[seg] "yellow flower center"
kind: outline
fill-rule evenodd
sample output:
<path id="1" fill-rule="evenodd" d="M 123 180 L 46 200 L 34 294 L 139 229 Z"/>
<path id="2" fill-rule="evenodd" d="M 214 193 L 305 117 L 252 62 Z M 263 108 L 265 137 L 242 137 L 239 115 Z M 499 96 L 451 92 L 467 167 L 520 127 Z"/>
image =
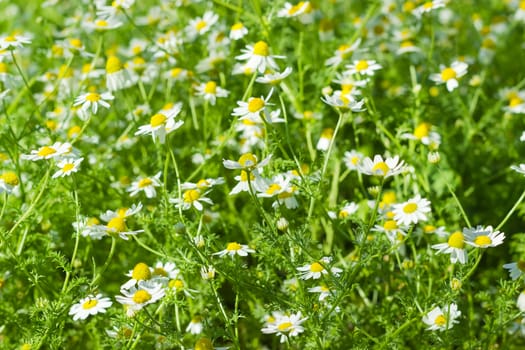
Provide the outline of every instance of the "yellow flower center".
<path id="1" fill-rule="evenodd" d="M 210 339 L 206 338 L 200 338 L 195 344 L 194 350 L 213 350 L 214 348 L 212 343 Z"/>
<path id="2" fill-rule="evenodd" d="M 369 66 L 368 62 L 365 60 L 359 60 L 355 66 L 355 69 L 359 72 L 366 70 Z"/>
<path id="3" fill-rule="evenodd" d="M 91 226 L 100 224 L 100 222 L 96 217 L 92 217 L 88 219 L 86 223 L 87 226 Z"/>
<path id="4" fill-rule="evenodd" d="M 265 102 L 263 99 L 259 98 L 251 98 L 249 102 L 248 103 L 248 108 L 249 112 L 254 113 L 260 111 L 265 106 Z"/>
<path id="5" fill-rule="evenodd" d="M 407 203 L 403 208 L 403 212 L 407 214 L 410 214 L 415 212 L 418 208 L 417 204 L 415 203 Z"/>
<path id="6" fill-rule="evenodd" d="M 388 231 L 397 229 L 398 227 L 398 226 L 395 220 L 389 220 L 384 223 L 383 228 Z"/>
<path id="7" fill-rule="evenodd" d="M 430 132 L 431 124 L 427 123 L 421 123 L 416 127 L 414 131 L 414 135 L 417 139 L 421 140 L 424 137 L 428 137 L 428 136 Z"/>
<path id="8" fill-rule="evenodd" d="M 310 269 L 311 272 L 322 272 L 324 269 L 322 265 L 317 262 L 315 262 L 311 264 Z"/>
<path id="9" fill-rule="evenodd" d="M 7 64 L 6 64 L 2 62 L 0 62 L 0 73 L 7 73 L 8 69 L 8 68 Z"/>
<path id="10" fill-rule="evenodd" d="M 173 289 L 179 290 L 184 288 L 184 283 L 182 280 L 178 279 L 173 279 L 175 280 L 170 280 L 170 282 L 168 284 L 169 287 Z"/>
<path id="11" fill-rule="evenodd" d="M 198 190 L 194 189 L 191 189 L 184 192 L 183 197 L 184 202 L 189 203 L 191 203 L 199 199 L 200 197 L 200 193 Z"/>
<path id="12" fill-rule="evenodd" d="M 133 269 L 131 276 L 134 279 L 138 281 L 141 280 L 149 280 L 151 277 L 151 271 L 148 265 L 142 262 L 138 263 L 137 263 Z"/>
<path id="13" fill-rule="evenodd" d="M 412 41 L 408 40 L 407 41 L 403 41 L 400 45 L 401 48 L 409 48 L 414 46 L 414 43 Z"/>
<path id="14" fill-rule="evenodd" d="M 451 68 L 444 68 L 441 73 L 441 77 L 442 81 L 448 81 L 448 80 L 456 78 L 456 72 Z"/>
<path id="15" fill-rule="evenodd" d="M 449 238 L 448 241 L 448 245 L 453 248 L 462 249 L 463 249 L 465 244 L 464 241 L 464 236 L 462 232 L 458 231 L 457 231 L 453 233 L 452 233 Z"/>
<path id="16" fill-rule="evenodd" d="M 387 174 L 390 169 L 386 163 L 384 162 L 378 162 L 373 166 L 372 171 L 374 173 L 378 173 L 376 172 L 381 171 L 381 174 L 378 174 L 383 176 Z"/>
<path id="17" fill-rule="evenodd" d="M 237 251 L 242 249 L 241 245 L 236 242 L 231 242 L 227 244 L 226 250 L 231 251 Z"/>
<path id="18" fill-rule="evenodd" d="M 521 10 L 525 10 L 525 1 L 521 1 L 519 5 L 519 7 Z"/>
<path id="19" fill-rule="evenodd" d="M 11 186 L 15 186 L 19 184 L 19 180 L 15 172 L 9 171 L 2 173 L 2 175 L 0 175 L 0 179 L 4 181 L 3 182 Z"/>
<path id="20" fill-rule="evenodd" d="M 167 271 L 161 267 L 156 267 L 153 272 L 153 275 L 167 277 L 168 275 Z"/>
<path id="21" fill-rule="evenodd" d="M 519 105 L 523 103 L 523 100 L 519 97 L 516 96 L 516 97 L 511 98 L 509 102 L 509 107 L 514 107 Z"/>
<path id="22" fill-rule="evenodd" d="M 217 85 L 215 82 L 211 81 L 206 83 L 204 88 L 204 92 L 208 94 L 216 94 Z"/>
<path id="23" fill-rule="evenodd" d="M 416 6 L 414 2 L 410 1 L 408 1 L 403 4 L 403 11 L 408 12 L 410 12 L 415 9 Z"/>
<path id="24" fill-rule="evenodd" d="M 101 96 L 99 94 L 95 93 L 88 93 L 86 97 L 85 96 L 86 101 L 93 102 L 98 102 L 101 98 Z"/>
<path id="25" fill-rule="evenodd" d="M 120 217 L 116 217 L 114 218 L 113 218 L 108 222 L 107 227 L 108 231 L 118 233 L 123 232 L 126 230 L 126 226 L 124 218 Z"/>
<path id="26" fill-rule="evenodd" d="M 150 293 L 145 290 L 138 290 L 133 296 L 133 301 L 137 304 L 142 304 L 148 302 L 152 297 Z"/>
<path id="27" fill-rule="evenodd" d="M 69 40 L 70 45 L 78 49 L 82 48 L 82 44 L 81 40 L 77 38 L 74 38 Z"/>
<path id="28" fill-rule="evenodd" d="M 439 315 L 439 317 L 438 315 L 434 321 L 434 324 L 438 326 L 444 326 L 446 323 L 446 317 L 445 319 L 444 315 Z"/>
<path id="29" fill-rule="evenodd" d="M 74 163 L 66 163 L 62 168 L 62 172 L 66 173 L 67 172 L 73 169 L 74 169 L 75 166 Z"/>
<path id="30" fill-rule="evenodd" d="M 119 217 L 124 218 L 126 217 L 126 213 L 128 209 L 129 208 L 119 208 L 117 211 L 118 218 Z"/>
<path id="31" fill-rule="evenodd" d="M 253 166 L 257 164 L 257 160 L 255 156 L 251 153 L 246 153 L 242 155 L 241 155 L 238 161 L 239 164 L 243 167 L 249 167 Z"/>
<path id="32" fill-rule="evenodd" d="M 78 135 L 81 131 L 81 127 L 79 126 L 72 126 L 68 131 L 67 136 L 68 134 L 68 138 L 72 138 Z"/>
<path id="33" fill-rule="evenodd" d="M 293 324 L 290 322 L 282 322 L 284 323 L 280 323 L 277 327 L 279 331 L 284 332 L 289 331 L 291 327 L 292 329 Z"/>
<path id="34" fill-rule="evenodd" d="M 17 39 L 13 36 L 8 36 L 4 38 L 4 41 L 11 42 L 15 42 L 16 40 Z"/>
<path id="35" fill-rule="evenodd" d="M 242 182 L 247 182 L 248 180 L 248 173 L 243 170 L 242 169 L 240 176 Z M 255 180 L 255 176 L 254 175 L 250 173 L 250 181 L 254 181 Z"/>
<path id="36" fill-rule="evenodd" d="M 145 178 L 140 180 L 139 179 L 138 186 L 139 188 L 143 188 L 148 186 L 152 184 L 154 182 L 149 178 Z"/>
<path id="37" fill-rule="evenodd" d="M 432 1 L 429 1 L 423 4 L 423 8 L 426 10 L 428 10 L 432 9 L 433 5 Z"/>
<path id="38" fill-rule="evenodd" d="M 153 127 L 157 127 L 164 124 L 166 122 L 167 118 L 164 114 L 158 113 L 154 115 L 153 115 L 150 120 L 150 126 Z"/>
<path id="39" fill-rule="evenodd" d="M 196 27 L 197 31 L 201 31 L 203 29 L 207 26 L 207 22 L 203 20 L 200 21 L 195 24 L 195 29 Z"/>
<path id="40" fill-rule="evenodd" d="M 334 131 L 332 128 L 327 128 L 322 131 L 321 138 L 328 139 L 332 139 Z"/>
<path id="41" fill-rule="evenodd" d="M 263 41 L 260 41 L 256 43 L 253 48 L 253 54 L 260 56 L 269 56 L 269 47 L 267 43 Z"/>
<path id="42" fill-rule="evenodd" d="M 105 20 L 96 20 L 95 22 L 95 26 L 98 27 L 107 27 L 109 23 Z"/>
<path id="43" fill-rule="evenodd" d="M 57 152 L 54 148 L 48 146 L 44 146 L 40 148 L 37 154 L 37 155 L 41 157 L 45 157 L 53 154 Z"/>
<path id="44" fill-rule="evenodd" d="M 117 72 L 121 70 L 122 70 L 122 66 L 121 62 L 118 57 L 114 56 L 109 56 L 106 63 L 106 70 L 108 74 L 116 73 Z"/>
<path id="45" fill-rule="evenodd" d="M 272 195 L 281 190 L 281 186 L 277 184 L 271 184 L 267 190 L 266 191 L 267 194 Z"/>
<path id="46" fill-rule="evenodd" d="M 426 233 L 431 233 L 435 231 L 436 229 L 436 227 L 432 225 L 424 225 L 423 230 Z"/>
<path id="47" fill-rule="evenodd" d="M 343 44 L 339 46 L 337 50 L 339 53 L 344 54 L 346 50 L 347 51 L 350 47 L 351 46 L 347 44 Z"/>
<path id="48" fill-rule="evenodd" d="M 94 307 L 98 304 L 98 300 L 94 299 L 91 299 L 83 303 L 82 308 L 88 310 L 86 309 L 90 309 Z"/>
<path id="49" fill-rule="evenodd" d="M 236 31 L 240 30 L 244 28 L 244 25 L 241 23 L 239 22 L 232 25 L 231 29 L 232 31 Z"/>
<path id="50" fill-rule="evenodd" d="M 491 244 L 492 242 L 491 238 L 486 235 L 479 235 L 481 236 L 477 236 L 474 240 L 474 243 L 480 246 L 486 246 Z"/>

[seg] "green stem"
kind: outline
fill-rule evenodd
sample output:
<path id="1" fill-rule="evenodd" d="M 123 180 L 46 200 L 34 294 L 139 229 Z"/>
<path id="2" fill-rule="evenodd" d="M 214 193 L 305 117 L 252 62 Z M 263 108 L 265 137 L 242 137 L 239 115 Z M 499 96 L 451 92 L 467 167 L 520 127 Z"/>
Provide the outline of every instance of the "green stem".
<path id="1" fill-rule="evenodd" d="M 112 241 L 111 244 L 110 251 L 106 260 L 99 273 L 94 277 L 92 283 L 91 281 L 91 286 L 94 286 L 102 276 L 109 266 L 110 263 L 115 250 L 116 245 L 116 241 L 117 241 L 115 237 L 111 236 Z"/>
<path id="2" fill-rule="evenodd" d="M 468 227 L 472 227 L 472 226 L 458 198 L 452 189 L 452 188 L 449 183 L 446 183 L 447 187 L 449 191 L 453 197 L 464 219 Z"/>
<path id="3" fill-rule="evenodd" d="M 70 268 L 66 272 L 64 283 L 61 292 L 61 294 L 65 292 L 72 272 L 74 263 L 77 253 L 79 244 L 80 234 L 80 229 L 78 224 L 75 234 L 75 243 L 73 252 L 70 263 Z M 74 189 L 73 194 L 75 202 L 75 215 L 78 223 L 80 219 L 80 207 L 78 198 L 78 194 L 76 190 L 76 184 Z"/>
<path id="4" fill-rule="evenodd" d="M 474 264 L 470 270 L 468 272 L 461 280 L 461 282 L 463 282 L 469 278 L 474 272 L 479 264 L 483 255 L 484 250 L 480 250 L 479 252 L 478 250 L 478 255 L 476 260 Z"/>
<path id="5" fill-rule="evenodd" d="M 512 215 L 519 205 L 523 200 L 525 197 L 525 191 L 524 191 L 514 205 L 510 210 L 505 217 L 500 223 L 494 230 L 494 231 L 498 231 L 508 220 Z"/>

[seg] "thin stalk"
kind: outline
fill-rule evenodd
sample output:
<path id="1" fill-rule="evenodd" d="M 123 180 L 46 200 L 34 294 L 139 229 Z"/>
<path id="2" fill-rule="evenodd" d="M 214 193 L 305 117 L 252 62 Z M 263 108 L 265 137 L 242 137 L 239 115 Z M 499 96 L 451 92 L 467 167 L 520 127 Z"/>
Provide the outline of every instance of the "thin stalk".
<path id="1" fill-rule="evenodd" d="M 495 229 L 495 231 L 498 231 L 508 220 L 512 215 L 517 208 L 521 203 L 525 197 L 525 191 L 524 191 L 514 205 L 510 210 L 505 217 Z"/>

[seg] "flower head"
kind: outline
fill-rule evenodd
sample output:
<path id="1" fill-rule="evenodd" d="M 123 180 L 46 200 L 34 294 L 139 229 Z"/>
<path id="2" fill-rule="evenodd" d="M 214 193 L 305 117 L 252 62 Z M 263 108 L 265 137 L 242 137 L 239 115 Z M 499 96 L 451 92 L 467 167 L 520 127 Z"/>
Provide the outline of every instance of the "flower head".
<path id="1" fill-rule="evenodd" d="M 465 237 L 465 242 L 470 245 L 475 247 L 482 248 L 494 247 L 502 244 L 505 238 L 505 233 L 498 231 L 493 231 L 492 226 L 488 226 L 484 227 L 479 225 L 475 228 L 464 228 L 463 233 Z"/>
<path id="2" fill-rule="evenodd" d="M 373 159 L 367 157 L 362 160 L 357 166 L 358 171 L 363 174 L 383 177 L 385 178 L 399 174 L 405 171 L 406 167 L 404 161 L 400 161 L 399 156 L 389 157 L 384 158 L 380 155 L 375 155 Z"/>
<path id="3" fill-rule="evenodd" d="M 458 261 L 462 264 L 467 264 L 468 256 L 465 247 L 465 239 L 464 234 L 460 231 L 456 231 L 450 235 L 447 242 L 438 244 L 432 245 L 432 248 L 438 250 L 438 254 L 444 253 L 445 254 L 450 254 L 450 261 L 454 264 Z"/>
<path id="4" fill-rule="evenodd" d="M 301 312 L 298 312 L 294 314 L 285 315 L 281 313 L 273 313 L 273 316 L 270 316 L 265 326 L 261 329 L 262 333 L 267 334 L 275 334 L 280 337 L 280 342 L 283 343 L 290 337 L 296 336 L 304 331 L 304 327 L 300 325 L 308 318 L 303 318 Z"/>
<path id="5" fill-rule="evenodd" d="M 113 304 L 108 297 L 102 297 L 102 294 L 97 294 L 96 296 L 90 295 L 82 299 L 76 304 L 72 305 L 69 312 L 69 315 L 72 315 L 74 321 L 87 319 L 90 315 L 94 315 L 100 313 L 105 313 L 107 308 Z"/>
<path id="6" fill-rule="evenodd" d="M 430 206 L 430 201 L 424 198 L 422 198 L 419 194 L 414 197 L 403 203 L 397 204 L 394 205 L 394 220 L 401 224 L 406 225 L 415 224 L 421 221 L 427 221 L 427 213 L 431 212 Z"/>
<path id="7" fill-rule="evenodd" d="M 459 311 L 457 306 L 454 302 L 449 305 L 444 307 L 445 308 L 436 307 L 424 316 L 423 317 L 422 321 L 429 326 L 426 330 L 435 330 L 444 331 L 452 328 L 454 324 L 460 323 L 457 319 L 461 316 L 461 311 Z"/>
<path id="8" fill-rule="evenodd" d="M 467 63 L 458 61 L 455 61 L 448 67 L 441 65 L 440 68 L 441 69 L 440 73 L 432 74 L 430 75 L 430 79 L 439 84 L 446 84 L 446 89 L 450 92 L 457 88 L 459 86 L 458 79 L 465 75 L 468 67 Z"/>
<path id="9" fill-rule="evenodd" d="M 232 258 L 236 255 L 243 257 L 248 255 L 250 253 L 255 253 L 255 250 L 251 249 L 248 245 L 243 245 L 236 242 L 230 242 L 229 244 L 228 242 L 226 249 L 223 250 L 213 254 L 213 255 L 217 255 L 221 257 L 228 255 L 232 257 Z"/>

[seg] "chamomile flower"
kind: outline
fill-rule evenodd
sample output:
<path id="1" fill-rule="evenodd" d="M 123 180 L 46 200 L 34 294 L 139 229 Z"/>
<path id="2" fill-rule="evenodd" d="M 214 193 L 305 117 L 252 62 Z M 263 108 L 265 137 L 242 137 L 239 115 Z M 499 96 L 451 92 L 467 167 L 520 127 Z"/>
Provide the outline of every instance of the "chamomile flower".
<path id="1" fill-rule="evenodd" d="M 106 86 L 109 91 L 114 91 L 122 89 L 129 87 L 132 83 L 131 78 L 128 71 L 126 70 L 118 57 L 113 55 L 114 56 L 109 56 L 106 62 Z"/>
<path id="2" fill-rule="evenodd" d="M 251 253 L 255 253 L 255 250 L 248 247 L 250 246 L 246 245 L 243 245 L 236 242 L 229 242 L 224 250 L 211 254 L 214 255 L 218 255 L 219 257 L 223 257 L 227 255 L 231 256 L 232 258 L 236 255 L 243 257 L 244 257 Z"/>
<path id="3" fill-rule="evenodd" d="M 76 231 L 80 233 L 83 237 L 89 237 L 92 239 L 99 240 L 103 238 L 107 234 L 105 230 L 101 228 L 99 219 L 95 217 L 80 217 L 78 221 L 73 222 L 72 225 Z"/>
<path id="4" fill-rule="evenodd" d="M 27 44 L 31 44 L 31 38 L 24 36 L 16 34 L 11 34 L 13 35 L 8 35 L 0 38 L 0 50 L 13 50 L 17 48 L 21 48 L 25 45 Z"/>
<path id="5" fill-rule="evenodd" d="M 383 225 L 375 225 L 371 230 L 375 232 L 380 232 L 384 233 L 391 244 L 395 245 L 404 243 L 404 238 L 407 234 L 408 229 L 406 226 L 398 224 L 395 220 L 388 219 L 383 222 Z"/>
<path id="6" fill-rule="evenodd" d="M 465 75 L 467 73 L 468 65 L 467 63 L 458 61 L 454 61 L 449 68 L 440 64 L 440 73 L 432 74 L 430 75 L 430 79 L 438 84 L 446 84 L 446 89 L 450 92 L 457 88 L 459 85 L 458 79 Z"/>
<path id="7" fill-rule="evenodd" d="M 252 121 L 257 122 L 261 121 L 261 113 L 265 112 L 266 108 L 269 104 L 268 102 L 273 92 L 272 88 L 269 93 L 265 99 L 264 96 L 258 97 L 250 97 L 247 102 L 241 101 L 237 101 L 238 107 L 234 108 L 232 116 L 240 116 L 239 120 L 247 119 Z"/>
<path id="8" fill-rule="evenodd" d="M 263 167 L 268 164 L 272 156 L 271 154 L 259 162 L 256 155 L 249 153 L 244 153 L 239 157 L 238 161 L 227 160 L 223 160 L 223 164 L 225 168 L 230 169 L 240 169 L 249 172 L 253 172 Z"/>
<path id="9" fill-rule="evenodd" d="M 194 315 L 185 330 L 188 333 L 196 335 L 202 333 L 203 328 L 202 317 L 198 315 Z"/>
<path id="10" fill-rule="evenodd" d="M 8 194 L 12 193 L 19 184 L 20 182 L 18 177 L 15 172 L 11 171 L 5 171 L 0 174 L 0 193 L 6 192 Z"/>
<path id="11" fill-rule="evenodd" d="M 208 10 L 202 17 L 198 17 L 191 20 L 186 28 L 186 32 L 190 40 L 194 40 L 198 36 L 203 34 L 209 31 L 214 24 L 218 21 L 219 17 L 218 15 Z"/>
<path id="12" fill-rule="evenodd" d="M 100 18 L 87 18 L 82 24 L 87 31 L 105 31 L 115 29 L 121 26 L 124 24 L 115 17 L 111 17 L 106 19 Z"/>
<path id="13" fill-rule="evenodd" d="M 367 157 L 362 160 L 362 162 L 358 164 L 357 168 L 360 173 L 368 175 L 378 176 L 386 178 L 392 176 L 394 176 L 406 171 L 406 167 L 404 161 L 400 161 L 399 156 L 389 157 L 384 158 L 380 155 L 375 155 L 373 159 Z"/>
<path id="14" fill-rule="evenodd" d="M 347 203 L 339 210 L 338 217 L 341 219 L 343 219 L 354 214 L 358 211 L 359 207 L 355 202 L 351 202 Z"/>
<path id="15" fill-rule="evenodd" d="M 356 74 L 368 76 L 373 76 L 375 73 L 375 71 L 382 69 L 382 66 L 378 64 L 375 60 L 356 60 L 351 64 L 346 66 L 347 72 L 349 74 Z"/>
<path id="16" fill-rule="evenodd" d="M 159 280 L 163 281 L 167 279 L 174 279 L 178 278 L 180 274 L 180 270 L 176 266 L 176 264 L 172 262 L 168 262 L 164 263 L 161 261 L 157 261 L 155 265 L 152 270 L 152 279 L 156 281 Z"/>
<path id="17" fill-rule="evenodd" d="M 103 297 L 102 294 L 97 294 L 96 296 L 90 295 L 82 299 L 76 304 L 72 305 L 69 311 L 69 315 L 72 315 L 74 321 L 87 319 L 91 315 L 95 315 L 99 313 L 105 313 L 107 308 L 108 308 L 113 304 L 108 297 Z"/>
<path id="18" fill-rule="evenodd" d="M 285 205 L 289 209 L 294 209 L 298 207 L 298 203 L 295 197 L 298 191 L 297 186 L 291 183 L 292 178 L 281 174 L 277 174 L 270 183 L 267 187 L 265 191 L 258 194 L 259 197 L 276 198 L 276 199 L 272 205 L 272 207 L 276 208 L 280 205 Z"/>
<path id="19" fill-rule="evenodd" d="M 140 178 L 132 183 L 130 187 L 126 190 L 131 193 L 130 194 L 131 197 L 136 196 L 139 192 L 143 191 L 147 198 L 152 198 L 156 197 L 156 192 L 155 187 L 161 186 L 160 177 L 162 172 L 158 172 L 157 174 L 152 177 L 144 177 Z"/>
<path id="20" fill-rule="evenodd" d="M 121 286 L 121 289 L 129 290 L 132 287 L 137 286 L 140 281 L 147 281 L 151 279 L 152 275 L 153 269 L 143 262 L 139 262 L 134 266 L 133 270 L 130 270 L 126 276 L 131 277 L 128 281 Z"/>
<path id="21" fill-rule="evenodd" d="M 210 280 L 215 278 L 216 271 L 214 267 L 210 265 L 208 266 L 202 266 L 200 270 L 200 274 L 202 279 L 205 280 Z"/>
<path id="22" fill-rule="evenodd" d="M 233 24 L 230 29 L 229 38 L 233 40 L 239 40 L 243 38 L 248 32 L 248 29 L 240 22 L 236 22 L 238 23 Z"/>
<path id="23" fill-rule="evenodd" d="M 30 154 L 25 154 L 21 155 L 21 159 L 36 161 L 38 160 L 45 159 L 57 158 L 67 154 L 71 153 L 72 149 L 72 145 L 67 142 L 63 143 L 59 142 L 55 142 L 52 146 L 43 146 L 36 150 L 32 150 Z"/>
<path id="24" fill-rule="evenodd" d="M 319 293 L 319 301 L 322 301 L 331 296 L 334 293 L 325 285 L 321 285 L 319 286 L 313 287 L 308 289 L 308 292 L 313 293 Z"/>
<path id="25" fill-rule="evenodd" d="M 176 103 L 171 109 L 162 110 L 155 114 L 150 118 L 150 123 L 145 125 L 140 126 L 138 131 L 134 134 L 136 135 L 151 134 L 154 142 L 159 138 L 160 144 L 165 142 L 166 135 L 172 132 L 177 129 L 185 123 L 181 120 L 176 120 L 177 115 L 179 114 L 182 108 L 182 103 Z"/>
<path id="26" fill-rule="evenodd" d="M 447 242 L 438 244 L 432 245 L 432 248 L 438 250 L 437 255 L 442 253 L 446 254 L 450 254 L 450 261 L 454 264 L 458 261 L 462 264 L 466 264 L 468 259 L 467 252 L 465 248 L 465 237 L 461 231 L 456 231 L 450 235 Z"/>
<path id="27" fill-rule="evenodd" d="M 345 59 L 351 56 L 353 52 L 355 52 L 359 46 L 361 42 L 361 39 L 359 38 L 351 45 L 347 44 L 343 44 L 338 47 L 335 51 L 333 56 L 329 58 L 325 61 L 325 65 L 328 66 L 337 66 L 342 63 Z"/>
<path id="28" fill-rule="evenodd" d="M 290 75 L 292 71 L 292 67 L 286 67 L 284 71 L 282 72 L 273 72 L 267 73 L 260 77 L 256 77 L 256 82 L 263 84 L 269 84 L 274 85 L 278 84 L 283 80 Z"/>
<path id="29" fill-rule="evenodd" d="M 421 221 L 427 221 L 427 214 L 431 212 L 430 206 L 430 201 L 424 198 L 422 198 L 419 194 L 414 197 L 403 203 L 393 205 L 394 219 L 395 221 L 403 225 L 415 224 Z"/>
<path id="30" fill-rule="evenodd" d="M 184 191 L 181 198 L 170 198 L 168 202 L 175 204 L 176 208 L 180 208 L 183 210 L 187 210 L 192 207 L 199 211 L 203 211 L 203 202 L 213 206 L 213 201 L 205 195 L 209 192 L 204 192 L 198 189 L 189 189 Z"/>
<path id="31" fill-rule="evenodd" d="M 355 150 L 351 150 L 344 153 L 343 161 L 346 166 L 348 170 L 358 170 L 358 163 L 359 165 L 364 157 L 362 153 Z"/>
<path id="32" fill-rule="evenodd" d="M 249 68 L 253 71 L 257 71 L 261 73 L 264 73 L 268 67 L 276 71 L 280 70 L 274 59 L 277 58 L 284 58 L 284 56 L 280 56 L 270 55 L 270 51 L 269 47 L 267 43 L 263 41 L 259 41 L 253 45 L 247 45 L 246 48 L 241 50 L 242 54 L 236 57 L 236 59 L 242 61 L 246 61 L 245 66 Z"/>
<path id="33" fill-rule="evenodd" d="M 334 94 L 328 95 L 325 94 L 321 99 L 324 103 L 334 107 L 346 110 L 347 109 L 356 112 L 364 111 L 363 104 L 364 106 L 364 100 L 358 101 L 354 96 L 349 94 L 345 94 L 341 91 L 338 90 L 333 93 Z"/>
<path id="34" fill-rule="evenodd" d="M 492 226 L 488 226 L 484 227 L 479 225 L 474 228 L 464 228 L 463 233 L 465 237 L 465 242 L 470 245 L 475 247 L 482 248 L 494 247 L 502 244 L 505 238 L 505 234 L 502 232 L 493 230 Z"/>
<path id="35" fill-rule="evenodd" d="M 57 163 L 59 170 L 53 174 L 52 178 L 62 177 L 71 175 L 73 173 L 78 171 L 80 163 L 82 162 L 84 158 L 80 158 L 76 159 L 72 158 L 66 158 L 68 159 L 64 159 Z"/>
<path id="36" fill-rule="evenodd" d="M 418 140 L 425 145 L 429 146 L 433 149 L 437 149 L 441 142 L 441 136 L 436 132 L 432 130 L 432 124 L 424 122 L 417 125 L 412 133 L 405 133 L 401 135 L 402 138 L 409 139 Z"/>
<path id="37" fill-rule="evenodd" d="M 518 309 L 522 312 L 525 312 L 525 290 L 523 290 L 520 294 L 517 300 L 517 305 Z"/>
<path id="38" fill-rule="evenodd" d="M 430 0 L 432 1 L 427 1 L 421 5 L 415 8 L 412 12 L 415 16 L 419 17 L 426 13 L 430 12 L 436 9 L 441 8 L 445 6 L 445 1 L 443 0 Z"/>
<path id="39" fill-rule="evenodd" d="M 129 290 L 121 289 L 122 296 L 118 294 L 115 298 L 118 302 L 126 306 L 127 306 L 127 311 L 131 314 L 133 314 L 150 304 L 154 303 L 161 299 L 165 294 L 165 292 L 162 285 L 159 284 L 149 285 L 141 283 L 138 287 L 131 287 Z"/>
<path id="40" fill-rule="evenodd" d="M 234 177 L 234 179 L 239 182 L 232 188 L 229 194 L 233 195 L 237 194 L 241 192 L 250 192 L 250 185 L 251 185 L 255 193 L 262 192 L 266 190 L 267 185 L 264 179 L 259 175 L 252 172 L 249 173 L 244 170 L 241 170 L 241 174 Z"/>
<path id="41" fill-rule="evenodd" d="M 229 91 L 218 86 L 216 82 L 212 81 L 208 81 L 208 82 L 200 84 L 195 88 L 198 96 L 201 96 L 212 105 L 215 105 L 217 98 L 223 98 L 229 96 Z"/>
<path id="42" fill-rule="evenodd" d="M 525 261 L 523 260 L 519 260 L 516 262 L 505 264 L 504 263 L 503 268 L 507 269 L 513 281 L 521 277 L 525 272 Z"/>
<path id="43" fill-rule="evenodd" d="M 329 257 L 322 257 L 319 261 L 296 268 L 300 273 L 300 278 L 304 280 L 313 279 L 317 279 L 321 278 L 321 276 L 329 274 L 329 271 L 325 267 L 330 264 L 332 259 Z M 337 277 L 343 271 L 339 268 L 335 267 L 331 267 L 330 270 L 331 274 Z"/>
<path id="44" fill-rule="evenodd" d="M 280 337 L 280 342 L 282 343 L 286 342 L 288 338 L 296 336 L 305 331 L 302 325 L 308 318 L 303 318 L 300 311 L 296 313 L 287 315 L 280 314 L 275 317 L 271 317 L 267 322 L 265 326 L 261 330 L 262 333 L 267 334 L 275 334 Z"/>
<path id="45" fill-rule="evenodd" d="M 332 128 L 327 128 L 323 129 L 320 137 L 317 143 L 316 148 L 318 150 L 325 152 L 329 149 L 330 144 L 333 137 L 334 129 Z"/>
<path id="46" fill-rule="evenodd" d="M 461 311 L 459 311 L 457 306 L 455 303 L 451 303 L 451 304 L 444 307 L 445 308 L 436 307 L 426 314 L 422 319 L 425 324 L 429 326 L 426 330 L 435 330 L 444 331 L 452 328 L 454 324 L 460 323 L 458 319 L 461 315 Z"/>
<path id="47" fill-rule="evenodd" d="M 123 239 L 128 240 L 128 235 L 134 235 L 138 233 L 145 231 L 142 230 L 129 231 L 126 223 L 126 219 L 131 216 L 139 212 L 142 208 L 142 204 L 140 203 L 136 205 L 134 204 L 129 208 L 121 208 L 117 211 L 113 211 L 109 210 L 99 217 L 108 224 L 104 225 L 99 225 L 100 228 L 105 230 L 107 235 L 115 236 L 117 235 Z"/>
<path id="48" fill-rule="evenodd" d="M 80 109 L 85 112 L 91 109 L 92 114 L 97 114 L 99 106 L 109 109 L 111 104 L 107 103 L 115 98 L 110 92 L 105 92 L 101 94 L 94 92 L 90 92 L 81 95 L 75 98 L 74 106 L 81 106 Z"/>

